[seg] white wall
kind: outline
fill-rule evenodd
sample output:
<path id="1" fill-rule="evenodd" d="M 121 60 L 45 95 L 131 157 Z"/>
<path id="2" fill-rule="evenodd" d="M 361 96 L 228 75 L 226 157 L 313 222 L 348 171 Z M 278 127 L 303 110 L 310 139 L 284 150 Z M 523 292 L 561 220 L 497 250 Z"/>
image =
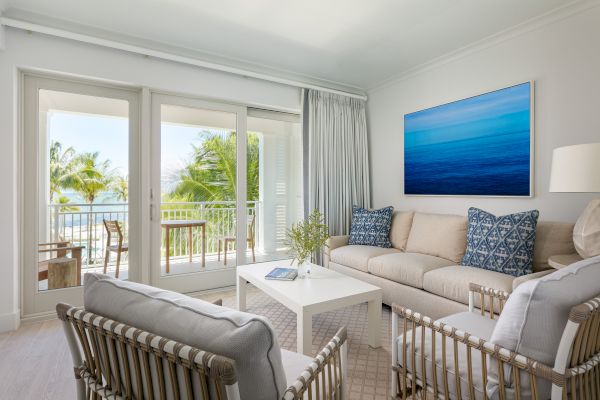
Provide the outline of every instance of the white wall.
<path id="1" fill-rule="evenodd" d="M 593 194 L 548 193 L 552 148 L 566 145 L 600 141 L 600 6 L 503 41 L 496 40 L 489 45 L 422 69 L 411 75 L 370 91 L 368 105 L 372 193 L 374 207 L 392 205 L 398 209 L 412 209 L 424 211 L 465 214 L 469 206 L 477 206 L 498 214 L 535 208 L 540 210 L 542 220 L 575 221 Z M 408 197 L 403 195 L 403 118 L 405 114 L 529 80 L 535 80 L 535 197 L 524 199 L 459 197 Z"/>
<path id="2" fill-rule="evenodd" d="M 63 39 L 36 34 L 28 34 L 20 30 L 6 29 L 5 48 L 0 47 L 0 135 L 2 142 L 0 149 L 0 186 L 4 189 L 0 200 L 0 234 L 1 251 L 0 274 L 0 331 L 12 329 L 17 326 L 19 319 L 19 300 L 20 296 L 18 247 L 19 230 L 17 216 L 18 201 L 17 197 L 18 179 L 17 155 L 18 121 L 18 68 L 38 69 L 95 78 L 178 93 L 291 111 L 300 111 L 300 94 L 297 88 L 227 74 L 160 60 Z"/>

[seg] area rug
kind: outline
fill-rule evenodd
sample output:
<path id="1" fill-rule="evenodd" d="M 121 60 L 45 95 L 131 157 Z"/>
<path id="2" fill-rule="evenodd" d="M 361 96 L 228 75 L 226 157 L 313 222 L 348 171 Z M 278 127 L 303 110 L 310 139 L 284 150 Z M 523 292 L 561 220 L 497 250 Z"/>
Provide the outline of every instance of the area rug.
<path id="1" fill-rule="evenodd" d="M 366 303 L 331 312 L 323 313 L 313 317 L 313 341 L 312 346 L 313 354 L 317 354 L 327 343 L 340 327 L 346 326 L 348 334 L 348 397 L 352 399 L 379 400 L 389 399 L 389 391 L 391 372 L 390 311 L 390 307 L 384 306 L 382 316 L 382 322 L 380 327 L 382 347 L 377 349 L 370 348 L 367 343 L 367 307 Z M 295 314 L 262 292 L 253 287 L 249 287 L 247 298 L 247 311 L 253 313 L 267 317 L 272 324 L 278 336 L 280 347 L 296 352 L 296 318 Z M 224 306 L 235 308 L 236 304 L 235 290 L 230 290 L 202 295 L 198 297 L 210 301 L 222 298 Z"/>

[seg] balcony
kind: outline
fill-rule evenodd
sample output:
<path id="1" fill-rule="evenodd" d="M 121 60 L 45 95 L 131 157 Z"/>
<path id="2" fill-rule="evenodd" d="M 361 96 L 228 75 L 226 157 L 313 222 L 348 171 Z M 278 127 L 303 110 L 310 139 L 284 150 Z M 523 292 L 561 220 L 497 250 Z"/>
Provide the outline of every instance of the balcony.
<path id="1" fill-rule="evenodd" d="M 48 205 L 49 218 L 48 235 L 54 241 L 68 241 L 77 246 L 85 246 L 82 255 L 82 272 L 102 272 L 107 242 L 107 232 L 103 224 L 103 220 L 116 220 L 120 222 L 125 242 L 129 239 L 128 214 L 128 205 L 123 203 L 110 204 L 56 204 Z M 218 202 L 174 202 L 162 203 L 160 213 L 161 221 L 172 220 L 206 220 L 206 237 L 205 270 L 225 268 L 222 251 L 220 261 L 217 256 L 219 238 L 236 235 L 236 207 L 234 201 L 220 201 Z M 176 274 L 197 271 L 201 261 L 201 242 L 197 236 L 201 233 L 195 231 L 191 244 L 186 229 L 175 229 L 171 231 L 169 240 L 171 272 Z M 284 235 L 278 235 L 273 239 L 265 238 L 261 224 L 265 221 L 260 213 L 261 207 L 260 202 L 247 202 L 248 221 L 255 220 L 255 249 L 257 262 L 286 258 L 287 252 L 283 243 Z M 166 242 L 163 229 L 161 244 L 161 265 L 162 275 L 166 274 L 165 266 Z M 127 253 L 123 253 L 119 277 L 127 280 L 128 268 Z M 229 248 L 227 268 L 236 265 L 234 248 Z M 114 275 L 116 255 L 112 253 L 107 273 Z M 279 232 L 285 232 L 285 221 L 281 221 L 283 226 L 274 228 Z M 247 260 L 251 261 L 251 253 L 248 248 Z M 193 258 L 189 263 L 190 245 Z M 44 285 L 40 281 L 40 290 Z"/>

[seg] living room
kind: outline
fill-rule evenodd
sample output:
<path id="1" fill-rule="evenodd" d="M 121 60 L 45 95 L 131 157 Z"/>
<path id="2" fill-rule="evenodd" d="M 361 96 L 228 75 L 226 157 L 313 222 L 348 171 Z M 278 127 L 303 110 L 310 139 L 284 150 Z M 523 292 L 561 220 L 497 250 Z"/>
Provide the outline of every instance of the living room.
<path id="1" fill-rule="evenodd" d="M 595 117 L 600 106 L 600 4 L 597 0 L 423 1 L 231 2 L 143 1 L 83 3 L 70 0 L 0 0 L 0 127 L 5 145 L 0 148 L 0 175 L 9 195 L 0 198 L 3 209 L 0 226 L 5 261 L 0 268 L 0 399 L 124 398 L 325 399 L 437 398 L 441 399 L 600 398 L 600 121 Z"/>

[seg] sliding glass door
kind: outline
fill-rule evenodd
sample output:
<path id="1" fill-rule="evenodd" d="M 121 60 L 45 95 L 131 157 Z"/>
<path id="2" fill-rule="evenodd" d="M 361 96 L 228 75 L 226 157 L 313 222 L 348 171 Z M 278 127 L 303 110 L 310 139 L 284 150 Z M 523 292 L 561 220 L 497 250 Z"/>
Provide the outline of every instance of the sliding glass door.
<path id="1" fill-rule="evenodd" d="M 139 273 L 139 206 L 139 168 L 135 167 L 139 157 L 139 107 L 137 91 L 116 87 L 109 87 L 30 75 L 24 77 L 24 135 L 22 144 L 23 176 L 23 316 L 32 316 L 52 311 L 59 300 L 81 305 L 83 275 L 87 272 L 102 272 L 121 279 L 136 279 Z"/>
<path id="2" fill-rule="evenodd" d="M 149 133 L 142 132 L 140 125 L 141 90 L 100 83 L 25 74 L 24 79 L 23 139 L 21 148 L 22 172 L 22 213 L 23 317 L 48 315 L 59 301 L 80 305 L 83 300 L 81 286 L 85 272 L 97 272 L 187 293 L 235 285 L 236 265 L 289 258 L 285 231 L 302 217 L 302 141 L 299 116 L 255 109 L 242 106 L 150 92 Z"/>
<path id="3" fill-rule="evenodd" d="M 286 259 L 290 258 L 286 235 L 288 229 L 303 217 L 302 140 L 300 117 L 297 115 L 249 108 L 247 120 L 247 184 L 248 206 L 248 227 L 247 254 L 248 262 L 262 262 Z"/>
<path id="4" fill-rule="evenodd" d="M 152 264 L 152 281 L 154 285 L 184 292 L 191 292 L 233 285 L 236 265 L 246 263 L 245 247 L 237 244 L 246 242 L 247 231 L 237 227 L 245 226 L 248 212 L 252 213 L 253 204 L 246 204 L 245 136 L 237 133 L 245 131 L 246 111 L 245 107 L 203 101 L 174 96 L 154 94 L 152 98 L 153 131 L 152 140 Z"/>

